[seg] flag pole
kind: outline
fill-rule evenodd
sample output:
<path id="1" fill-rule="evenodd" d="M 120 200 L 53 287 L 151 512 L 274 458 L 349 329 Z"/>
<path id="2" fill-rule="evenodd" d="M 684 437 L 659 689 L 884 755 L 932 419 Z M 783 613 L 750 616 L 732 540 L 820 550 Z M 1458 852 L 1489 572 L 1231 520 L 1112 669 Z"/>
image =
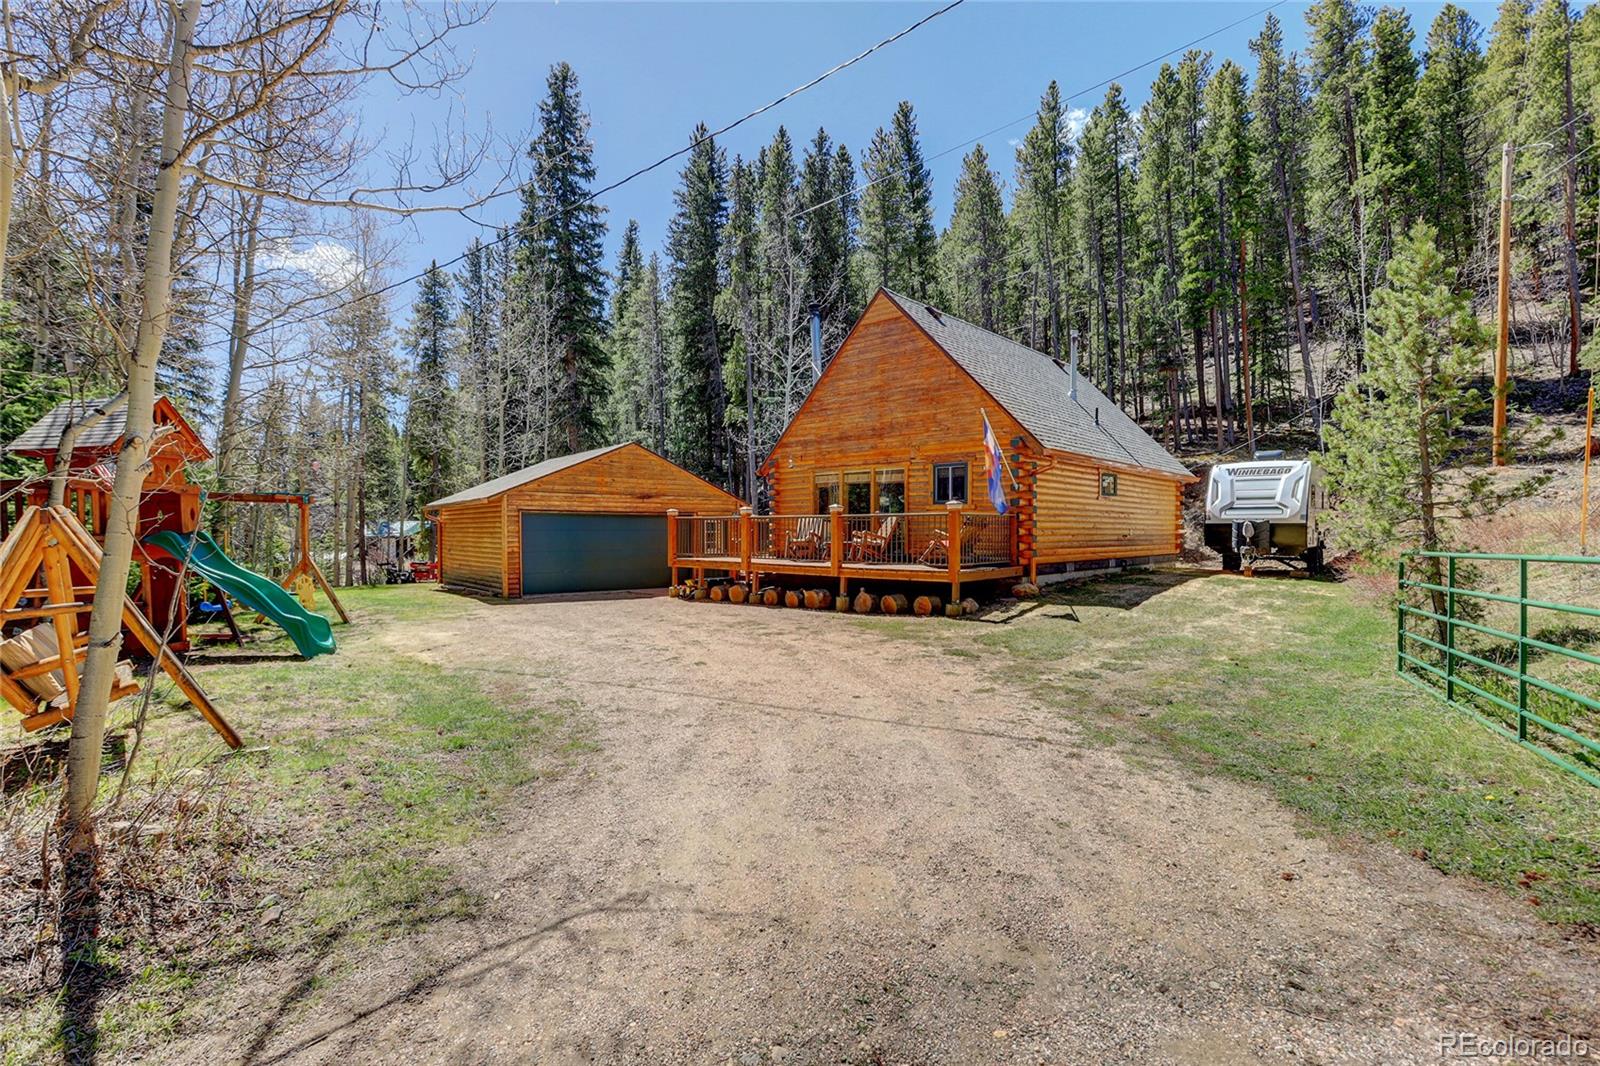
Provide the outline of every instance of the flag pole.
<path id="1" fill-rule="evenodd" d="M 999 451 L 1002 466 L 1010 480 L 1014 490 L 1020 490 L 1020 485 L 1009 465 L 1005 457 L 1003 447 Z M 987 429 L 992 433 L 992 426 L 987 418 L 986 410 L 980 406 L 980 413 Z M 998 436 L 995 441 L 998 445 Z"/>

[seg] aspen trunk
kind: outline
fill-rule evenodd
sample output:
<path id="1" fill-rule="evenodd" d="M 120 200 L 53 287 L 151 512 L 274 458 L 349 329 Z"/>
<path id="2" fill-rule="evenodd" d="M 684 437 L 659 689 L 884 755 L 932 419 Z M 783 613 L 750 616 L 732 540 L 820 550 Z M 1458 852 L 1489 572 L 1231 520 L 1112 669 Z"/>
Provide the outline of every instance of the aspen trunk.
<path id="1" fill-rule="evenodd" d="M 151 208 L 138 340 L 128 372 L 127 426 L 118 454 L 115 480 L 107 509 L 104 548 L 89 628 L 89 645 L 70 733 L 63 829 L 72 852 L 92 847 L 91 809 L 96 795 L 108 704 L 121 642 L 121 615 L 136 536 L 136 516 L 153 426 L 157 363 L 168 324 L 172 279 L 173 238 L 182 179 L 181 158 L 189 100 L 189 46 L 200 7 L 200 0 L 186 0 L 176 8 L 167 72 L 160 161 Z"/>

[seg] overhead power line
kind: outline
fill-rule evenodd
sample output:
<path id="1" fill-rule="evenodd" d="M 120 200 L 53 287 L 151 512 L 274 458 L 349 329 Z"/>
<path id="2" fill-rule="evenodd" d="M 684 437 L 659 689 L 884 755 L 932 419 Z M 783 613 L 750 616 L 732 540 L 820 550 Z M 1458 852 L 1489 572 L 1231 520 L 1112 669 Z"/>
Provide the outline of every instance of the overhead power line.
<path id="1" fill-rule="evenodd" d="M 645 175 L 775 108 L 902 39 L 933 20 L 962 5 L 966 0 L 952 1 L 791 90 L 724 125 L 592 192 L 576 203 L 546 215 L 527 224 L 514 226 L 484 245 L 492 246 L 548 223 L 592 202 L 601 196 Z M 421 279 L 429 271 L 421 271 L 333 305 L 305 318 L 270 324 L 274 326 L 291 325 L 320 318 L 344 307 L 394 290 Z M 434 267 L 449 267 L 463 261 L 468 253 L 464 252 Z"/>

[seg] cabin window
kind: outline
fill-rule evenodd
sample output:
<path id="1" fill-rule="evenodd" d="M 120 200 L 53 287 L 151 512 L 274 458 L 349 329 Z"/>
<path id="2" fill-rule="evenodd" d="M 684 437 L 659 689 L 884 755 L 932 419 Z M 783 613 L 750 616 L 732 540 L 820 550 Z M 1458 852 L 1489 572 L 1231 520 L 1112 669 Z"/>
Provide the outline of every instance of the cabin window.
<path id="1" fill-rule="evenodd" d="M 863 514 L 870 513 L 872 509 L 872 475 L 870 471 L 847 472 L 843 475 L 845 512 L 851 514 Z"/>
<path id="2" fill-rule="evenodd" d="M 936 504 L 952 502 L 966 502 L 967 496 L 968 463 L 963 462 L 958 463 L 943 463 L 933 464 L 933 497 Z"/>
<path id="3" fill-rule="evenodd" d="M 905 473 L 903 469 L 877 470 L 876 475 L 876 509 L 879 513 L 900 514 L 905 512 Z"/>
<path id="4" fill-rule="evenodd" d="M 840 502 L 840 486 L 839 475 L 835 473 L 815 475 L 814 484 L 815 514 L 826 514 L 832 505 Z"/>
<path id="5" fill-rule="evenodd" d="M 1099 496 L 1104 497 L 1114 497 L 1118 495 L 1118 479 L 1117 474 L 1108 472 L 1101 472 L 1099 476 Z"/>

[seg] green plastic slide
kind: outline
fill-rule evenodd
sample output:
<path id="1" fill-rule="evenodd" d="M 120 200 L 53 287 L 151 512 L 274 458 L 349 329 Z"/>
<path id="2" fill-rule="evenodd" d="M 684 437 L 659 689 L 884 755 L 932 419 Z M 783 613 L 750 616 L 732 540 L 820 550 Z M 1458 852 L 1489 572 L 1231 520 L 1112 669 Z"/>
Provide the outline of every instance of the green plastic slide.
<path id="1" fill-rule="evenodd" d="M 259 612 L 285 631 L 305 658 L 334 652 L 336 647 L 330 622 L 323 616 L 306 610 L 295 596 L 271 580 L 239 565 L 228 557 L 210 535 L 201 530 L 193 534 L 194 544 L 191 551 L 188 536 L 171 530 L 151 534 L 143 540 L 178 560 L 188 557 L 188 567 L 246 608 Z"/>

